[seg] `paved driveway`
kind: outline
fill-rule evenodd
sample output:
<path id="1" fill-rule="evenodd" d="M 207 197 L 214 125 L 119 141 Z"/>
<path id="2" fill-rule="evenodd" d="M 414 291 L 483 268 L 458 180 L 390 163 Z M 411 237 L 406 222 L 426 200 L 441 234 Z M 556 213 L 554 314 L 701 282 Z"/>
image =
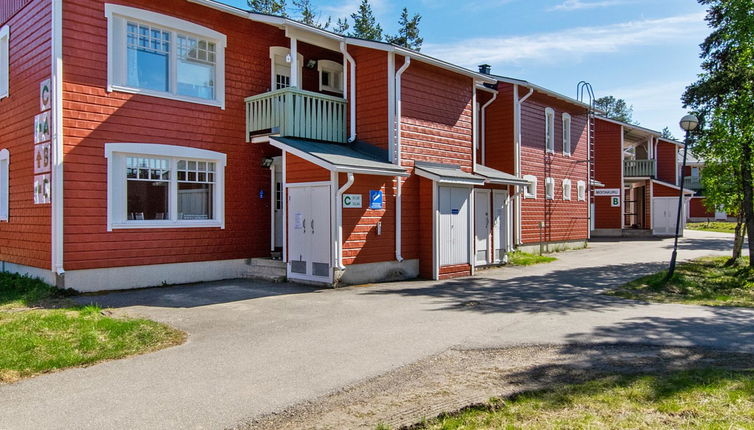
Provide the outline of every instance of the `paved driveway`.
<path id="1" fill-rule="evenodd" d="M 453 347 L 506 346 L 525 343 L 628 342 L 707 346 L 754 352 L 754 310 L 640 303 L 598 295 L 599 291 L 661 268 L 670 254 L 671 241 L 595 242 L 589 249 L 560 254 L 556 263 L 525 268 L 507 268 L 485 271 L 475 278 L 442 282 L 411 282 L 327 290 L 241 280 L 127 292 L 85 298 L 91 301 L 172 324 L 190 333 L 187 344 L 151 354 L 42 376 L 11 385 L 0 386 L 0 428 L 220 428 L 312 398 Z M 681 246 L 681 259 L 726 252 L 731 246 L 731 235 L 689 231 Z"/>

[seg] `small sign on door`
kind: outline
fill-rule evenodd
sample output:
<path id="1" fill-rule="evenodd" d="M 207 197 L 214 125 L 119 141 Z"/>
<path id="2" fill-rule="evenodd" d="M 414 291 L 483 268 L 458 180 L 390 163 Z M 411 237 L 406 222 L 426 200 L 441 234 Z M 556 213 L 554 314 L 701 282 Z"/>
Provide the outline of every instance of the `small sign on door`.
<path id="1" fill-rule="evenodd" d="M 343 208 L 362 208 L 362 194 L 343 194 Z"/>
<path id="2" fill-rule="evenodd" d="M 384 208 L 383 199 L 383 192 L 380 190 L 370 190 L 370 209 L 376 210 Z"/>
<path id="3" fill-rule="evenodd" d="M 621 203 L 620 202 L 620 197 L 611 197 L 611 207 L 620 207 Z"/>

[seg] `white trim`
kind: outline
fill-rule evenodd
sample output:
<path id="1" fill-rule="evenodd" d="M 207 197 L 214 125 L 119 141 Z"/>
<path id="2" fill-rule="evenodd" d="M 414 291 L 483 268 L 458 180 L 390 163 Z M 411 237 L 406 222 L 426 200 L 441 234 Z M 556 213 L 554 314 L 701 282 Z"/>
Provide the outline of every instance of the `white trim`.
<path id="1" fill-rule="evenodd" d="M 553 108 L 547 107 L 545 110 L 545 151 L 548 153 L 555 153 L 555 112 Z"/>
<path id="2" fill-rule="evenodd" d="M 570 114 L 564 112 L 562 115 L 563 141 L 563 154 L 566 156 L 571 156 L 572 152 L 572 119 Z M 568 126 L 566 131 L 566 125 Z M 568 150 L 566 152 L 566 146 Z"/>
<path id="3" fill-rule="evenodd" d="M 0 152 L 0 221 L 9 221 L 9 192 L 10 170 L 10 154 L 8 149 L 2 149 Z"/>
<path id="4" fill-rule="evenodd" d="M 525 199 L 537 199 L 537 194 L 538 178 L 533 175 L 524 175 L 523 179 L 530 183 L 524 188 L 523 193 Z M 533 194 L 529 192 L 530 189 L 533 190 Z"/>
<path id="5" fill-rule="evenodd" d="M 439 258 L 440 254 L 439 249 L 440 245 L 439 226 L 439 207 L 438 203 L 439 189 L 439 184 L 433 181 L 432 186 L 433 215 L 432 220 L 432 236 L 433 262 L 432 260 L 433 267 L 433 271 L 432 275 L 434 280 L 438 280 L 440 273 L 440 265 Z"/>
<path id="6" fill-rule="evenodd" d="M 352 56 L 348 52 L 346 42 L 340 42 L 340 50 L 344 57 L 344 66 L 348 63 L 350 62 L 350 95 L 349 95 L 345 85 L 349 83 L 348 73 L 346 72 L 344 67 L 344 96 L 348 102 L 350 109 L 350 135 L 348 141 L 353 142 L 357 139 L 356 128 L 356 123 L 357 119 L 356 110 L 357 102 L 356 93 L 357 89 L 356 84 L 356 63 Z"/>
<path id="7" fill-rule="evenodd" d="M 492 92 L 492 96 L 490 100 L 485 103 L 481 108 L 480 117 L 481 115 L 481 144 L 482 160 L 481 164 L 486 166 L 486 109 L 497 99 L 499 92 L 495 90 L 492 90 L 486 87 L 477 88 L 482 89 L 489 92 Z"/>
<path id="8" fill-rule="evenodd" d="M 276 65 L 286 65 L 290 64 L 291 72 L 290 77 L 290 86 L 294 88 L 293 63 L 293 59 L 290 48 L 279 46 L 271 46 L 269 49 L 269 57 L 271 61 L 271 82 L 270 90 L 273 91 L 276 89 Z M 297 52 L 296 56 L 298 67 L 298 75 L 303 76 L 303 64 L 304 60 L 303 55 Z M 287 63 L 284 59 L 291 54 L 291 63 Z M 282 58 L 283 63 L 277 62 L 277 58 Z"/>
<path id="9" fill-rule="evenodd" d="M 225 110 L 225 49 L 227 45 L 227 37 L 219 32 L 192 22 L 142 9 L 107 3 L 105 7 L 105 16 L 107 20 L 107 91 L 129 93 L 218 107 Z M 126 43 L 125 35 L 115 29 L 119 27 L 115 18 L 130 19 L 162 27 L 172 32 L 169 71 L 169 81 L 171 89 L 165 92 L 130 87 L 116 77 L 116 68 L 119 73 L 123 73 L 120 69 L 126 67 L 124 61 L 116 56 L 116 43 Z M 215 66 L 215 99 L 211 100 L 177 94 L 175 87 L 177 76 L 175 51 L 176 41 L 175 32 L 211 40 L 217 46 Z M 125 49 L 119 48 L 122 52 L 125 56 Z"/>
<path id="10" fill-rule="evenodd" d="M 396 90 L 395 86 L 396 82 L 395 69 L 395 54 L 391 52 L 387 53 L 388 74 L 387 72 L 388 102 L 388 158 L 391 163 L 396 163 L 397 160 L 395 148 L 396 132 Z"/>
<path id="11" fill-rule="evenodd" d="M 476 88 L 472 82 L 472 98 L 471 102 L 472 106 L 472 172 L 474 172 L 476 164 L 478 163 L 477 157 L 477 153 L 479 144 L 479 140 L 478 136 L 479 132 L 479 126 L 478 122 L 479 118 L 479 109 L 480 107 L 477 100 L 477 95 Z"/>
<path id="12" fill-rule="evenodd" d="M 287 263 L 287 258 L 288 244 L 287 239 L 288 223 L 287 202 L 288 198 L 287 191 L 287 161 L 286 152 L 282 151 L 282 198 L 282 207 L 283 213 L 282 217 L 283 221 L 283 251 L 282 260 Z"/>
<path id="13" fill-rule="evenodd" d="M 334 165 L 307 152 L 289 146 L 273 139 L 269 139 L 269 144 L 304 160 L 330 171 L 346 173 L 356 173 L 383 176 L 408 176 L 408 173 L 404 172 L 397 172 L 393 170 L 383 170 L 378 168 L 360 167 L 355 167 L 340 165 Z"/>
<path id="14" fill-rule="evenodd" d="M 343 204 L 342 206 L 343 195 L 353 184 L 355 180 L 354 174 L 349 172 L 347 175 L 347 180 L 343 187 L 337 188 L 336 197 L 336 211 L 337 241 L 336 251 L 337 257 L 337 263 L 336 268 L 344 271 L 343 258 Z M 339 182 L 337 173 L 333 173 L 334 181 L 333 187 L 337 187 Z"/>
<path id="15" fill-rule="evenodd" d="M 323 181 L 301 182 L 296 182 L 288 183 L 284 186 L 287 188 L 308 187 L 328 186 L 332 186 L 332 181 L 330 180 L 328 181 Z"/>
<path id="16" fill-rule="evenodd" d="M 572 200 L 572 181 L 569 179 L 563 179 L 562 184 L 563 200 L 567 200 L 568 201 Z"/>
<path id="17" fill-rule="evenodd" d="M 10 48 L 10 29 L 8 25 L 0 27 L 0 100 L 9 96 L 10 92 L 10 78 L 9 80 L 10 72 L 10 58 L 9 54 Z"/>
<path id="18" fill-rule="evenodd" d="M 342 94 L 344 93 L 344 82 L 343 78 L 344 72 L 344 67 L 342 63 L 335 62 L 331 60 L 322 59 L 317 61 L 317 67 L 319 78 L 319 91 L 327 91 Z M 332 81 L 329 85 L 324 85 L 322 82 L 322 72 L 329 72 L 334 78 L 336 75 L 339 81 L 339 86 L 332 85 Z"/>
<path id="19" fill-rule="evenodd" d="M 548 200 L 554 200 L 555 198 L 555 187 L 556 183 L 554 178 L 550 177 L 546 177 L 545 180 L 545 199 Z M 550 188 L 552 191 L 552 193 L 550 193 Z"/>
<path id="20" fill-rule="evenodd" d="M 271 230 L 270 228 L 271 236 L 270 238 L 271 242 L 271 251 L 275 250 L 276 221 L 275 219 L 276 201 L 277 196 L 276 193 L 276 172 L 274 160 L 270 167 L 271 180 L 270 195 L 270 204 Z"/>
<path id="21" fill-rule="evenodd" d="M 450 184 L 471 186 L 476 185 L 484 185 L 485 181 L 484 179 L 476 179 L 468 178 L 470 179 L 458 178 L 445 178 L 429 172 L 425 171 L 419 167 L 415 169 L 415 175 L 429 179 L 439 184 Z"/>
<path id="22" fill-rule="evenodd" d="M 587 191 L 586 182 L 581 180 L 580 180 L 578 181 L 577 182 L 577 197 L 578 201 L 586 201 L 587 199 Z M 581 191 L 583 188 L 583 194 Z"/>
<path id="23" fill-rule="evenodd" d="M 51 218 L 51 265 L 52 271 L 59 275 L 64 275 L 64 158 L 63 107 L 63 15 L 62 0 L 52 0 L 51 39 L 51 76 L 52 96 L 51 113 L 52 131 L 51 135 L 52 161 L 51 177 L 52 183 Z"/>
<path id="24" fill-rule="evenodd" d="M 227 161 L 227 155 L 223 153 L 195 148 L 173 145 L 138 143 L 107 143 L 105 146 L 105 157 L 108 158 L 114 153 L 121 153 L 143 155 L 151 155 L 169 157 L 202 159 L 220 161 L 225 168 Z"/>

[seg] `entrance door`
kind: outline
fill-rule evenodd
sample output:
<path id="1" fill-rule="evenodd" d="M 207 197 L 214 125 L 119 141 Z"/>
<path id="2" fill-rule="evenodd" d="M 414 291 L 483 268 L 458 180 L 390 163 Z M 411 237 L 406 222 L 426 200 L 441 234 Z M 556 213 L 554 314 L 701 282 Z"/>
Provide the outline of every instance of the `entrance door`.
<path id="1" fill-rule="evenodd" d="M 653 209 L 652 213 L 653 233 L 656 235 L 674 235 L 677 218 L 678 204 L 678 199 L 670 197 L 653 198 Z M 685 224 L 683 218 L 682 221 L 681 229 L 683 229 Z"/>
<path id="2" fill-rule="evenodd" d="M 484 266 L 490 264 L 490 254 L 489 250 L 491 227 L 490 222 L 491 218 L 490 209 L 490 190 L 475 190 L 475 219 L 475 261 L 477 266 Z"/>
<path id="3" fill-rule="evenodd" d="M 331 278 L 330 263 L 331 259 L 330 236 L 330 186 L 325 186 L 288 187 L 288 276 L 293 279 L 329 282 Z"/>
<path id="4" fill-rule="evenodd" d="M 467 187 L 450 187 L 440 186 L 438 190 L 438 207 L 440 215 L 439 230 L 439 262 L 441 266 L 464 264 L 470 264 L 469 257 L 470 235 L 469 220 L 469 203 L 471 188 Z"/>
<path id="5" fill-rule="evenodd" d="M 494 263 L 500 263 L 504 262 L 509 246 L 512 231 L 509 200 L 507 191 L 493 191 L 493 208 L 494 212 L 493 223 L 494 247 Z"/>
<path id="6" fill-rule="evenodd" d="M 273 180 L 273 206 L 274 228 L 274 247 L 278 249 L 283 248 L 283 229 L 284 225 L 283 220 L 283 214 L 282 203 L 283 195 L 282 172 L 282 168 L 281 157 L 274 157 L 275 174 Z"/>

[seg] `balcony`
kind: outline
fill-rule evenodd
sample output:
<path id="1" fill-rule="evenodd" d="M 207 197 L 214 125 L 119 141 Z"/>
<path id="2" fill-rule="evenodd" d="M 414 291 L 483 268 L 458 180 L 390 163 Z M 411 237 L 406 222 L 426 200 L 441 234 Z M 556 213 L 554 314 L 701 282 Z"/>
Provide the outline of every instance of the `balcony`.
<path id="1" fill-rule="evenodd" d="M 250 141 L 252 136 L 274 134 L 283 137 L 291 137 L 342 143 L 346 142 L 347 130 L 346 119 L 347 103 L 345 99 L 293 88 L 285 88 L 246 98 L 246 131 L 247 141 Z"/>
<path id="2" fill-rule="evenodd" d="M 624 177 L 655 177 L 655 160 L 624 160 Z"/>
<path id="3" fill-rule="evenodd" d="M 700 177 L 695 177 L 691 176 L 693 177 L 685 177 L 684 180 L 684 188 L 687 189 L 695 191 L 699 191 L 703 189 L 703 188 Z"/>

